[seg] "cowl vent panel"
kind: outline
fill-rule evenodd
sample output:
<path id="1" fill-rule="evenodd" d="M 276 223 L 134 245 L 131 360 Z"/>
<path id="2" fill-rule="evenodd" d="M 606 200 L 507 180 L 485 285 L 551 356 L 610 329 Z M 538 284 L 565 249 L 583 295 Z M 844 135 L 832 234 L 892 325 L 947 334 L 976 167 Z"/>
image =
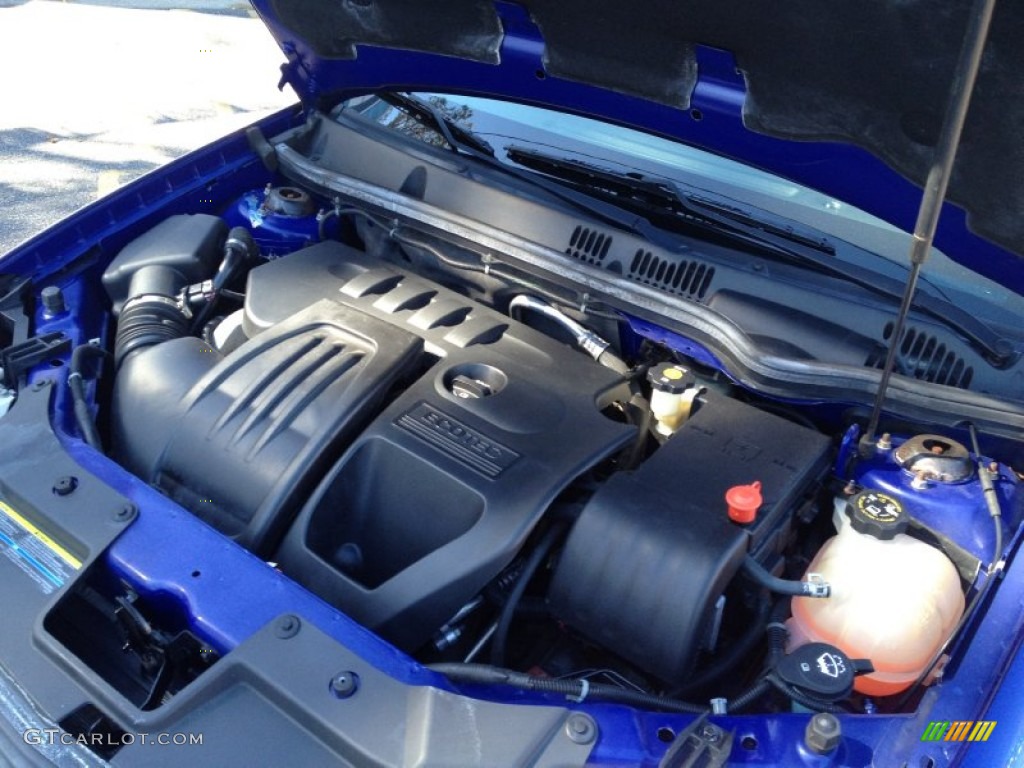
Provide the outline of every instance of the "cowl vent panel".
<path id="1" fill-rule="evenodd" d="M 598 266 L 602 265 L 610 249 L 613 239 L 610 235 L 578 224 L 571 235 L 569 244 L 566 250 L 567 254 L 581 261 Z"/>
<path id="2" fill-rule="evenodd" d="M 636 253 L 631 263 L 628 275 L 633 280 L 657 287 L 680 296 L 701 301 L 707 295 L 715 274 L 714 267 L 692 260 L 680 259 L 672 259 L 657 255 L 641 248 Z"/>
<path id="3" fill-rule="evenodd" d="M 897 372 L 921 380 L 962 389 L 969 389 L 974 375 L 974 370 L 963 358 L 934 336 L 910 325 L 905 330 L 899 343 Z M 883 368 L 886 352 L 885 348 L 879 348 L 871 353 L 865 363 L 869 367 Z M 890 321 L 885 326 L 883 332 L 883 340 L 890 343 L 894 330 L 894 322 Z"/>

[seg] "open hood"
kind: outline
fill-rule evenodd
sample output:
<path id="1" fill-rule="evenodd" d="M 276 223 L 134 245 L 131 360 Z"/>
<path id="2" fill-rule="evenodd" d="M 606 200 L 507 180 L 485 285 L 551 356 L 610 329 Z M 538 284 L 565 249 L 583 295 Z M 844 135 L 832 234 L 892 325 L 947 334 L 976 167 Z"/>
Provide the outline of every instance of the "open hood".
<path id="1" fill-rule="evenodd" d="M 598 0 L 526 0 L 518 4 L 465 0 L 437 5 L 401 0 L 253 0 L 289 59 L 283 76 L 309 105 L 322 105 L 342 93 L 379 88 L 433 89 L 468 92 L 553 106 L 676 138 L 786 176 L 860 207 L 904 229 L 912 229 L 920 187 L 928 173 L 970 13 L 968 0 L 877 0 L 855 3 L 790 2 L 782 6 L 751 1 L 665 0 L 637 5 Z M 1024 147 L 1019 140 L 1024 123 L 1023 47 L 1024 8 L 1006 2 L 997 8 L 948 193 L 949 202 L 935 244 L 964 265 L 1024 293 L 1017 257 L 1024 253 Z"/>

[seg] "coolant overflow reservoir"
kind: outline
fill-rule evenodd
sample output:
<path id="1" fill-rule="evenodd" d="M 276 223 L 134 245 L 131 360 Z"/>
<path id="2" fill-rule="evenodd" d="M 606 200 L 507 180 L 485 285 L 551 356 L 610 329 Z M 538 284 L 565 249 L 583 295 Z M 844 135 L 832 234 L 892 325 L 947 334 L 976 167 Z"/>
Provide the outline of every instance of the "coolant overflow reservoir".
<path id="1" fill-rule="evenodd" d="M 856 678 L 855 689 L 870 696 L 894 695 L 906 689 L 920 676 L 953 631 L 965 608 L 957 569 L 943 552 L 904 533 L 909 518 L 896 497 L 867 489 L 848 499 L 836 498 L 835 522 L 839 533 L 824 544 L 808 568 L 808 573 L 818 573 L 833 587 L 829 599 L 792 598 L 792 618 L 789 623 L 791 649 L 812 641 L 833 644 L 852 658 L 870 658 L 876 671 Z"/>

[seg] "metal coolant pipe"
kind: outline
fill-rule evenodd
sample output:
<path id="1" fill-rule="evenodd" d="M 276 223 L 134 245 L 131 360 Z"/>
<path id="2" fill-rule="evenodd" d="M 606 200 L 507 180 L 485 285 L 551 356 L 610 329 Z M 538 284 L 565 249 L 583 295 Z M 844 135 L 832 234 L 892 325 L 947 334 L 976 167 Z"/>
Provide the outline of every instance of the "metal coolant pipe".
<path id="1" fill-rule="evenodd" d="M 995 0 L 977 0 L 972 7 L 968 28 L 962 47 L 934 160 L 926 181 L 914 231 L 910 252 L 911 268 L 894 328 L 867 430 L 861 441 L 861 448 L 865 451 L 873 449 L 886 391 L 895 365 L 896 357 L 913 299 L 921 269 L 930 252 L 975 83 L 995 6 Z"/>

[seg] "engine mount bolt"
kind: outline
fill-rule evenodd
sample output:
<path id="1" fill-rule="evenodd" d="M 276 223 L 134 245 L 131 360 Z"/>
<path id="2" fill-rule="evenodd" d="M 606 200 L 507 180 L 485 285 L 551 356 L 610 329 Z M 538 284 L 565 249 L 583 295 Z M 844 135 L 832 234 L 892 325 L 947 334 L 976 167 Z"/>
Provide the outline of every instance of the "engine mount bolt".
<path id="1" fill-rule="evenodd" d="M 298 616 L 287 614 L 282 616 L 277 620 L 274 631 L 277 637 L 281 639 L 288 639 L 295 636 L 299 631 L 301 627 L 301 622 Z"/>
<path id="2" fill-rule="evenodd" d="M 887 451 L 892 448 L 891 433 L 883 433 L 879 439 L 876 446 L 879 451 Z"/>
<path id="3" fill-rule="evenodd" d="M 597 733 L 597 728 L 596 724 L 589 716 L 576 713 L 567 718 L 565 730 L 570 740 L 577 744 L 584 745 L 592 743 L 596 739 Z"/>
<path id="4" fill-rule="evenodd" d="M 60 476 L 55 482 L 52 488 L 53 493 L 59 496 L 66 496 L 72 493 L 78 486 L 78 479 L 73 476 Z"/>
<path id="5" fill-rule="evenodd" d="M 348 698 L 355 694 L 359 686 L 359 677 L 355 672 L 349 671 L 344 671 L 337 674 L 330 680 L 329 687 L 330 692 L 336 697 L 340 699 Z"/>

